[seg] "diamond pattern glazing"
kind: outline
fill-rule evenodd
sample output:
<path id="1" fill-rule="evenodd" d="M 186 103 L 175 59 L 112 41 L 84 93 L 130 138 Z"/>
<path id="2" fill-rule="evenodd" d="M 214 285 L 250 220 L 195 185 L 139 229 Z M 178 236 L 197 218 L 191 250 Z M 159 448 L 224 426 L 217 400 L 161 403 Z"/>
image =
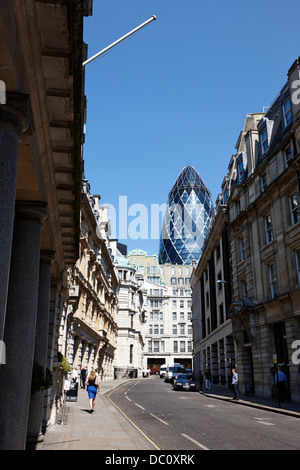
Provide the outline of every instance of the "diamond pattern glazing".
<path id="1" fill-rule="evenodd" d="M 159 259 L 160 264 L 170 263 L 173 264 L 191 264 L 194 259 L 197 263 L 202 253 L 205 238 L 213 211 L 213 204 L 210 193 L 198 172 L 191 166 L 186 166 L 179 175 L 172 189 L 169 194 L 167 210 L 164 216 L 160 240 Z"/>

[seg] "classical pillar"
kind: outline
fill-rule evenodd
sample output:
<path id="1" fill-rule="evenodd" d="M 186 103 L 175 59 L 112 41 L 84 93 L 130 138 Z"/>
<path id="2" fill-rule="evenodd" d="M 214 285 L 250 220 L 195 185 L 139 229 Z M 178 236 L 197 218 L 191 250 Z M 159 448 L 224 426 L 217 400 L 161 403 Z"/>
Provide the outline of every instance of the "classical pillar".
<path id="1" fill-rule="evenodd" d="M 40 243 L 42 222 L 46 216 L 46 203 L 32 202 L 16 202 L 16 214 L 15 218 L 8 294 L 4 338 L 6 349 L 6 364 L 0 370 L 0 450 L 23 450 L 25 446 L 31 389 L 32 371 L 34 352 L 38 294 L 40 255 Z"/>
<path id="2" fill-rule="evenodd" d="M 38 300 L 34 356 L 34 362 L 43 368 L 45 374 L 47 366 L 48 334 L 49 326 L 50 300 L 51 266 L 55 258 L 55 253 L 51 251 L 42 251 L 40 257 L 39 279 Z M 43 440 L 42 427 L 42 423 L 44 399 L 45 391 L 38 391 L 30 397 L 30 406 L 27 433 L 27 449 L 39 449 Z"/>
<path id="3" fill-rule="evenodd" d="M 0 105 L 0 176 L 1 180 L 0 189 L 0 284 L 0 340 L 3 340 L 9 275 L 14 217 L 18 155 L 19 142 L 21 141 L 23 135 L 29 124 L 29 120 L 26 113 L 26 103 L 27 97 L 23 95 L 14 95 L 14 99 L 7 99 L 7 104 Z"/>

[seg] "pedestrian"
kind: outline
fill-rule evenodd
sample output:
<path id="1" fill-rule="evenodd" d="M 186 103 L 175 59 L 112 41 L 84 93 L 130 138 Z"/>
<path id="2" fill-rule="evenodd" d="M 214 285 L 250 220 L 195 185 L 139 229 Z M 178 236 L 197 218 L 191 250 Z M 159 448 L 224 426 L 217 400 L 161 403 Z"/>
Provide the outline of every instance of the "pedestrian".
<path id="1" fill-rule="evenodd" d="M 97 393 L 100 393 L 100 383 L 99 379 L 96 375 L 95 371 L 93 369 L 88 376 L 86 380 L 87 389 L 89 398 L 90 412 L 90 413 L 94 413 L 95 403 Z"/>
<path id="2" fill-rule="evenodd" d="M 210 392 L 211 384 L 211 374 L 210 370 L 206 369 L 205 376 L 205 382 L 206 390 L 209 390 Z"/>
<path id="3" fill-rule="evenodd" d="M 201 370 L 199 370 L 199 388 L 201 392 L 202 390 L 204 380 L 204 378 L 203 374 Z"/>
<path id="4" fill-rule="evenodd" d="M 234 394 L 233 400 L 239 400 L 238 383 L 238 373 L 237 375 L 236 371 L 234 367 L 232 370 L 232 386 Z"/>
<path id="5" fill-rule="evenodd" d="M 86 372 L 87 372 L 84 366 L 83 366 L 81 370 L 81 376 L 82 384 L 82 388 L 85 389 L 86 377 Z"/>
<path id="6" fill-rule="evenodd" d="M 277 385 L 278 393 L 278 397 L 280 402 L 284 402 L 284 399 L 285 389 L 287 386 L 287 379 L 285 374 L 281 369 L 279 365 L 275 374 L 275 385 Z"/>
<path id="7" fill-rule="evenodd" d="M 73 383 L 76 383 L 78 378 L 78 372 L 77 367 L 74 367 L 72 371 L 72 373 L 71 378 Z"/>

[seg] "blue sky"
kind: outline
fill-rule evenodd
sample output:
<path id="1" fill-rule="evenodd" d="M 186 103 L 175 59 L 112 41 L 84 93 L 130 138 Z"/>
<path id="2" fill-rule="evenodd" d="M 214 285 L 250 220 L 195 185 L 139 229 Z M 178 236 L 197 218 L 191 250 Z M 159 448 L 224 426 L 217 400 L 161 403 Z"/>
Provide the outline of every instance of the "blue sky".
<path id="1" fill-rule="evenodd" d="M 247 2 L 236 0 L 205 2 L 198 0 L 94 0 L 93 16 L 84 20 L 84 39 L 88 44 L 88 57 L 90 57 L 154 15 L 158 18 L 97 60 L 86 66 L 85 91 L 88 103 L 84 157 L 85 177 L 90 180 L 92 193 L 101 195 L 101 203 L 113 205 L 117 212 L 116 235 L 119 239 L 119 197 L 122 201 L 121 217 L 126 215 L 128 225 L 137 223 L 140 218 L 136 204 L 142 205 L 148 212 L 148 239 L 134 239 L 129 235 L 120 241 L 127 244 L 129 250 L 139 247 L 151 254 L 158 252 L 159 239 L 151 239 L 151 205 L 167 203 L 168 194 L 181 170 L 187 165 L 193 165 L 200 174 L 210 191 L 215 202 L 247 113 L 260 111 L 271 103 L 286 81 L 288 70 L 296 58 L 300 56 L 299 37 L 300 6 L 298 1 L 258 0 Z"/>

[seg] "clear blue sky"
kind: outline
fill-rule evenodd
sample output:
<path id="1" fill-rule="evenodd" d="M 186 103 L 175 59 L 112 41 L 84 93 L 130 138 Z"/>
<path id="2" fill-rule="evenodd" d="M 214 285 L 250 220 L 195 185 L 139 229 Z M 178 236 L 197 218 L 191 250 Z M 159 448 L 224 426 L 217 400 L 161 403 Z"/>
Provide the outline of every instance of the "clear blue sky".
<path id="1" fill-rule="evenodd" d="M 86 66 L 85 89 L 88 102 L 87 113 L 86 140 L 84 147 L 85 177 L 90 180 L 92 193 L 101 195 L 101 203 L 114 205 L 118 213 L 120 196 L 127 196 L 127 211 L 134 209 L 134 204 L 141 204 L 148 210 L 149 218 L 148 240 L 129 238 L 120 242 L 127 243 L 129 250 L 137 247 L 147 250 L 150 254 L 158 252 L 159 239 L 151 239 L 150 205 L 166 203 L 169 192 L 181 170 L 187 165 L 193 165 L 203 178 L 215 202 L 247 113 L 260 111 L 271 103 L 286 81 L 288 69 L 300 54 L 299 39 L 300 6 L 298 1 L 258 0 L 247 2 L 236 0 L 205 2 L 198 0 L 94 0 L 93 16 L 85 19 L 84 38 L 88 45 L 88 57 L 90 57 L 154 15 L 158 18 L 97 60 Z M 132 216 L 127 212 L 128 225 L 138 219 L 139 213 Z M 116 236 L 120 239 L 117 219 Z"/>

